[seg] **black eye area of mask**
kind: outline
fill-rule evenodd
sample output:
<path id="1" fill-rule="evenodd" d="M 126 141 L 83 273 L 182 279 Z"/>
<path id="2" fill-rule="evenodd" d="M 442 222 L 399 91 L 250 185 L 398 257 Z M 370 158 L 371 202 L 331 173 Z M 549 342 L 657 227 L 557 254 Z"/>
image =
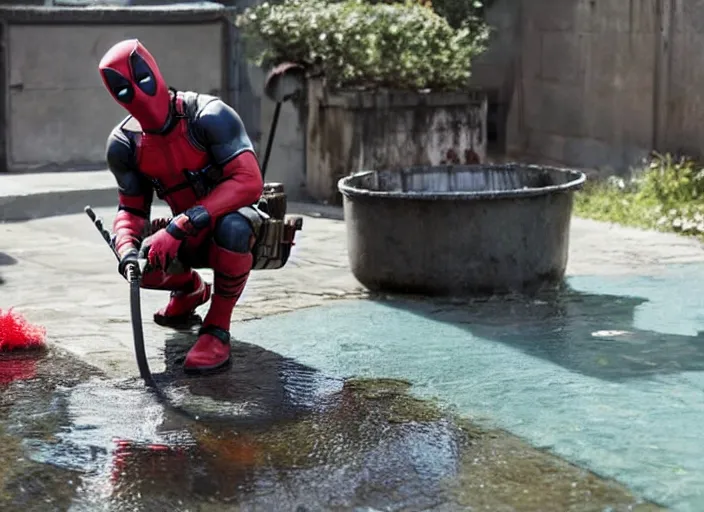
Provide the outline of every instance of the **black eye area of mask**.
<path id="1" fill-rule="evenodd" d="M 130 64 L 135 83 L 144 93 L 150 96 L 155 96 L 157 91 L 157 86 L 153 71 L 140 55 L 136 52 L 133 52 L 130 56 Z"/>
<path id="2" fill-rule="evenodd" d="M 130 81 L 115 70 L 109 69 L 104 69 L 102 72 L 110 90 L 117 100 L 125 104 L 129 104 L 134 97 L 134 89 Z"/>

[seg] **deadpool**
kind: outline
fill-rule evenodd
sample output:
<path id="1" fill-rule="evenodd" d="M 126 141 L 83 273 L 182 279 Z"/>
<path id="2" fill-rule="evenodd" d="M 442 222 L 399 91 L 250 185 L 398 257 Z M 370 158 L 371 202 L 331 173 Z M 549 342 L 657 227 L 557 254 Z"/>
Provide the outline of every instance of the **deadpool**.
<path id="1" fill-rule="evenodd" d="M 184 370 L 188 372 L 207 372 L 226 366 L 230 359 L 230 328 L 232 312 L 245 287 L 256 258 L 254 248 L 262 222 L 266 223 L 266 215 L 257 207 L 264 185 L 258 160 L 242 121 L 234 109 L 217 97 L 188 91 L 177 91 L 167 85 L 153 56 L 137 39 L 116 43 L 100 60 L 99 72 L 105 86 L 115 101 L 130 114 L 109 133 L 106 150 L 107 165 L 117 181 L 119 205 L 113 225 L 113 244 L 120 260 L 118 268 L 123 277 L 139 259 L 147 260 L 141 274 L 141 288 L 171 291 L 167 306 L 154 314 L 154 321 L 161 326 L 179 328 L 187 324 L 200 323 L 197 340 L 185 357 Z M 154 194 L 171 208 L 172 218 L 151 220 L 151 208 Z M 212 286 L 201 277 L 196 268 L 211 268 L 214 276 Z M 202 320 L 194 312 L 209 301 L 209 309 Z"/>

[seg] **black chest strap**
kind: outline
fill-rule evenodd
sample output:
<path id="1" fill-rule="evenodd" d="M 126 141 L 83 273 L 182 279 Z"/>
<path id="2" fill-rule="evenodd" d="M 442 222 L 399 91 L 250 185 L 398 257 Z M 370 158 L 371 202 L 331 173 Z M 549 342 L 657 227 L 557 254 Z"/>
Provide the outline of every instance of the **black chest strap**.
<path id="1" fill-rule="evenodd" d="M 164 200 L 169 196 L 177 192 L 190 188 L 198 199 L 207 196 L 210 192 L 222 179 L 222 170 L 218 167 L 211 164 L 201 169 L 195 170 L 183 169 L 181 172 L 184 178 L 183 182 L 168 188 L 164 187 L 160 180 L 155 178 L 151 179 L 156 194 L 159 199 Z M 175 114 L 175 126 L 184 120 L 188 123 L 188 118 L 185 105 L 186 100 L 182 92 L 171 89 L 173 94 L 172 107 Z"/>

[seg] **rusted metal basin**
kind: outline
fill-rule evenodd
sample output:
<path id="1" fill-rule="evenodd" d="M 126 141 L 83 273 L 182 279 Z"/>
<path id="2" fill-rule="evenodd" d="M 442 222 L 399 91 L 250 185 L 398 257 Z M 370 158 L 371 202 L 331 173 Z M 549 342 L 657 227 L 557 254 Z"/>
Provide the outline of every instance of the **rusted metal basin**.
<path id="1" fill-rule="evenodd" d="M 347 226 L 349 259 L 354 276 L 369 290 L 435 295 L 470 295 L 475 294 L 524 293 L 558 285 L 562 280 L 567 266 L 570 222 L 573 205 L 573 192 L 581 188 L 586 179 L 584 173 L 572 170 L 529 165 L 503 164 L 465 166 L 415 167 L 397 171 L 364 171 L 341 179 L 337 186 L 343 197 L 345 221 Z"/>

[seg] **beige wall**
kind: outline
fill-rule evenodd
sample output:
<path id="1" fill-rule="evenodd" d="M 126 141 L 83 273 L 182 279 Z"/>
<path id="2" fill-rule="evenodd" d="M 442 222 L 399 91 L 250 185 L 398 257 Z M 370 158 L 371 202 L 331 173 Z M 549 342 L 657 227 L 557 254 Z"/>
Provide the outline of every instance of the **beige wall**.
<path id="1" fill-rule="evenodd" d="M 665 19 L 669 34 L 669 58 L 662 64 L 667 77 L 661 85 L 664 99 L 661 121 L 664 128 L 661 135 L 664 148 L 678 150 L 698 156 L 704 156 L 704 0 L 672 0 L 672 13 L 671 20 Z"/>
<path id="2" fill-rule="evenodd" d="M 574 166 L 597 168 L 605 173 L 625 171 L 654 149 L 661 151 L 680 151 L 700 157 L 704 154 L 704 0 L 527 0 L 523 2 L 495 0 L 488 17 L 497 29 L 490 51 L 474 66 L 474 84 L 498 89 L 508 84 L 510 103 L 508 123 L 508 150 L 513 153 Z"/>
<path id="3" fill-rule="evenodd" d="M 220 23 L 181 26 L 175 38 L 174 26 L 164 25 L 119 26 L 105 25 L 88 26 L 74 25 L 9 25 L 9 46 L 9 170 L 20 170 L 49 165 L 65 167 L 85 164 L 104 165 L 104 143 L 111 129 L 127 113 L 114 102 L 103 87 L 97 71 L 97 64 L 104 52 L 114 43 L 126 38 L 138 37 L 153 54 L 170 85 L 180 89 L 189 89 L 220 95 L 222 84 L 224 42 Z"/>
<path id="4" fill-rule="evenodd" d="M 647 154 L 653 143 L 653 132 L 657 34 L 656 29 L 655 0 L 544 0 L 525 2 L 522 20 L 522 51 L 511 110 L 512 131 L 508 142 L 514 150 L 571 165 L 615 169 L 626 168 Z"/>

